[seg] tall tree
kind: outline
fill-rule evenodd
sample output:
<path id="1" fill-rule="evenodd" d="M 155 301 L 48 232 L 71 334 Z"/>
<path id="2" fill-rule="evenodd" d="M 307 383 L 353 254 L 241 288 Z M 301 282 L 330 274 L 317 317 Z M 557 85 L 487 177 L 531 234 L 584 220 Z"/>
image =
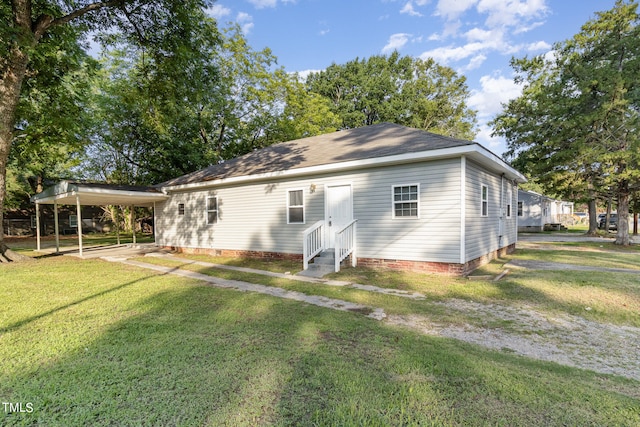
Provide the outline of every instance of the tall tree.
<path id="1" fill-rule="evenodd" d="M 510 148 L 508 154 L 516 158 L 515 163 L 528 166 L 545 187 L 563 196 L 590 203 L 590 231 L 595 231 L 595 199 L 610 186 L 616 189 L 619 220 L 616 244 L 629 245 L 628 221 L 630 193 L 640 180 L 638 138 L 640 91 L 637 85 L 637 77 L 640 71 L 640 31 L 636 3 L 618 0 L 612 10 L 599 13 L 582 27 L 581 32 L 569 40 L 555 45 L 553 55 L 515 60 L 513 65 L 519 75 L 518 79 L 525 83 L 522 96 L 510 102 L 494 122 L 495 132 L 506 137 Z"/>
<path id="2" fill-rule="evenodd" d="M 475 112 L 466 105 L 469 93 L 465 77 L 459 75 L 450 68 L 439 65 L 433 59 L 423 60 L 407 56 L 403 57 L 396 52 L 388 56 L 378 55 L 365 59 L 356 59 L 341 65 L 333 64 L 323 71 L 310 74 L 307 80 L 307 84 L 310 90 L 331 100 L 332 111 L 342 119 L 342 128 L 352 128 L 386 121 L 418 128 L 453 137 L 468 139 L 474 139 L 476 121 Z"/>
<path id="3" fill-rule="evenodd" d="M 12 187 L 15 195 L 16 183 L 21 189 L 21 200 L 28 202 L 29 196 L 42 191 L 45 181 L 70 177 L 72 168 L 80 162 L 80 158 L 88 139 L 89 121 L 88 101 L 91 90 L 91 78 L 97 68 L 97 63 L 83 49 L 79 42 L 80 34 L 74 27 L 60 27 L 58 32 L 63 34 L 50 34 L 50 40 L 32 59 L 32 68 L 39 71 L 25 81 L 17 113 L 17 121 L 8 166 L 12 171 L 14 178 L 18 178 Z"/>
<path id="4" fill-rule="evenodd" d="M 204 0 L 185 0 L 177 2 L 170 0 L 110 0 L 94 2 L 90 0 L 69 1 L 65 0 L 11 0 L 0 3 L 0 223 L 2 223 L 6 193 L 6 171 L 10 149 L 14 139 L 18 108 L 25 79 L 40 70 L 34 69 L 32 59 L 48 42 L 48 37 L 67 25 L 77 25 L 84 30 L 111 30 L 150 48 L 156 57 L 172 58 L 174 52 L 184 51 L 190 41 L 189 35 L 202 19 Z M 0 232 L 0 262 L 15 258 L 15 254 L 8 250 Z"/>

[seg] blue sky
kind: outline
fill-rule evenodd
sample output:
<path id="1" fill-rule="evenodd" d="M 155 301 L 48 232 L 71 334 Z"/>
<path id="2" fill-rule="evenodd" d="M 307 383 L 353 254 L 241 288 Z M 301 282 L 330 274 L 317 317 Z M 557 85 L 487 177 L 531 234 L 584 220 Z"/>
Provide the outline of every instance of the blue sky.
<path id="1" fill-rule="evenodd" d="M 551 50 L 553 43 L 571 38 L 586 21 L 595 17 L 595 12 L 611 9 L 616 0 L 218 0 L 208 13 L 217 19 L 221 28 L 231 22 L 239 24 L 253 49 L 258 50 L 269 47 L 278 59 L 278 64 L 290 72 L 304 73 L 323 69 L 334 63 L 341 64 L 354 59 L 390 53 L 395 49 L 402 54 L 421 58 L 432 57 L 440 64 L 449 66 L 466 77 L 471 93 L 470 106 L 478 111 L 479 130 L 476 140 L 500 156 L 505 149 L 504 140 L 490 137 L 491 129 L 486 125 L 501 109 L 501 103 L 519 95 L 521 89 L 513 83 L 513 74 L 509 64 L 510 58 L 543 54 Z"/>

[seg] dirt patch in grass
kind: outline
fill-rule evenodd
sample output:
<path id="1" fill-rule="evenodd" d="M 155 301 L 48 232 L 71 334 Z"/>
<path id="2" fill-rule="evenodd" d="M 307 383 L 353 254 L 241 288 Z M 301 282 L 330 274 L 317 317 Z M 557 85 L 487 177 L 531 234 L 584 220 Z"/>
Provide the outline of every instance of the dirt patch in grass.
<path id="1" fill-rule="evenodd" d="M 474 325 L 439 325 L 419 315 L 390 315 L 387 319 L 388 323 L 412 328 L 428 334 L 453 338 L 490 348 L 514 353 L 538 359 L 620 376 L 640 380 L 640 328 L 607 324 L 587 320 L 581 317 L 567 314 L 559 315 L 544 314 L 525 306 L 520 307 L 497 304 L 487 304 L 457 299 L 453 299 L 438 303 L 447 309 L 476 315 L 485 319 L 487 328 Z M 498 327 L 502 323 L 509 328 Z"/>

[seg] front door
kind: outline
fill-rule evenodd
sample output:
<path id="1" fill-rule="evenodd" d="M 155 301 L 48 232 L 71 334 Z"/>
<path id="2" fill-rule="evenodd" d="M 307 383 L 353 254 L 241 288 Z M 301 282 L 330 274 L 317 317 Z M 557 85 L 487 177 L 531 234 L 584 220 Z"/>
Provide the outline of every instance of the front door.
<path id="1" fill-rule="evenodd" d="M 352 189 L 350 184 L 342 185 L 328 186 L 326 193 L 326 210 L 325 215 L 326 227 L 328 234 L 326 241 L 329 242 L 329 248 L 335 248 L 335 233 L 352 221 L 353 217 L 353 210 Z"/>

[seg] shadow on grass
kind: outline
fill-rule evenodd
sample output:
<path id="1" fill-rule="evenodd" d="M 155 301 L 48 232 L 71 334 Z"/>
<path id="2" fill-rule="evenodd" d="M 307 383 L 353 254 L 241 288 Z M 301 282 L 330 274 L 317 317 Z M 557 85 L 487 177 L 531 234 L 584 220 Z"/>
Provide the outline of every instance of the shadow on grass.
<path id="1" fill-rule="evenodd" d="M 43 313 L 38 314 L 11 324 L 3 328 L 0 328 L 0 333 L 4 333 L 12 331 L 33 322 L 48 316 L 50 316 L 74 306 L 99 298 L 108 294 L 150 279 L 152 277 L 145 277 L 128 282 L 120 285 L 94 294 L 55 308 Z"/>
<path id="2" fill-rule="evenodd" d="M 489 352 L 450 340 L 422 336 L 347 313 L 340 313 L 295 302 L 255 294 L 186 285 L 190 282 L 156 291 L 150 282 L 150 294 L 127 308 L 127 316 L 83 346 L 60 355 L 48 365 L 27 365 L 14 376 L 4 378 L 0 390 L 3 400 L 33 402 L 34 412 L 5 414 L 4 425 L 38 424 L 55 425 L 342 425 L 471 424 L 540 425 L 625 423 L 639 421 L 633 414 L 635 400 L 597 385 L 596 376 L 521 358 Z M 147 278 L 132 281 L 64 306 L 86 304 L 91 316 L 74 313 L 63 315 L 60 307 L 20 323 L 25 323 L 46 315 L 57 316 L 70 326 L 122 315 L 121 302 L 103 298 L 115 290 L 142 284 Z M 591 402 L 600 402 L 597 412 L 589 410 Z M 42 331 L 43 339 L 59 339 Z M 579 390 L 578 395 L 567 395 L 569 390 Z M 89 332 L 93 325 L 81 326 Z"/>

